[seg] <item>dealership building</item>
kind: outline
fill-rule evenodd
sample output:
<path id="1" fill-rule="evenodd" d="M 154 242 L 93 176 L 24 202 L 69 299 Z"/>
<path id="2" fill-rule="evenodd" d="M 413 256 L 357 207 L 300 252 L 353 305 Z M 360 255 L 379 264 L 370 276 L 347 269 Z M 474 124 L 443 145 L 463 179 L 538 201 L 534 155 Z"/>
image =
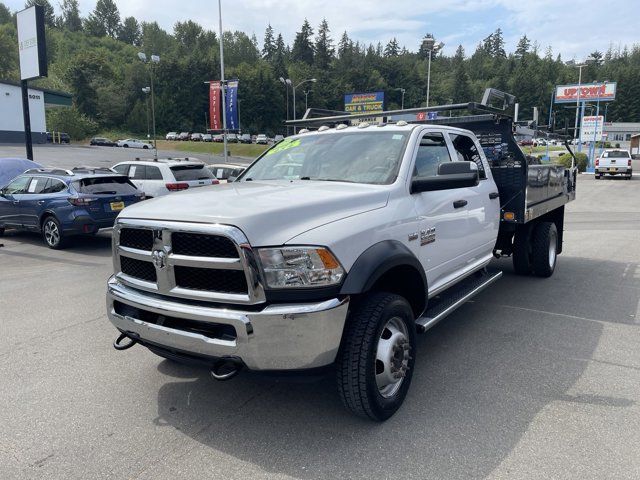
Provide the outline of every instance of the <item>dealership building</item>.
<path id="1" fill-rule="evenodd" d="M 0 143 L 24 143 L 25 139 L 22 103 L 22 92 L 19 84 L 7 81 L 0 81 Z M 70 107 L 72 103 L 72 96 L 66 93 L 47 89 L 28 88 L 30 119 L 33 143 L 46 143 L 46 131 L 47 133 L 45 108 L 64 107 Z"/>
<path id="2" fill-rule="evenodd" d="M 634 135 L 640 134 L 640 122 L 605 122 L 603 128 L 607 141 L 613 144 L 620 144 L 620 147 L 629 149 L 631 140 Z"/>

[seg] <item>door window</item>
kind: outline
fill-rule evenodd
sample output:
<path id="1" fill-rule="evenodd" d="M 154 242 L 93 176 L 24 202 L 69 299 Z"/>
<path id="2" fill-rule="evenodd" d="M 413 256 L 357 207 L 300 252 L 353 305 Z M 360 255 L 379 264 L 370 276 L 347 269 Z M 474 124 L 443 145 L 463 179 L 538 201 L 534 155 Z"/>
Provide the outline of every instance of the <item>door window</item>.
<path id="1" fill-rule="evenodd" d="M 140 180 L 145 179 L 145 166 L 143 165 L 131 165 L 129 172 L 129 178 Z"/>
<path id="2" fill-rule="evenodd" d="M 424 135 L 420 141 L 416 158 L 413 176 L 418 177 L 425 177 L 436 176 L 438 171 L 438 167 L 441 163 L 450 162 L 451 158 L 443 134 L 438 132 L 431 132 Z"/>
<path id="3" fill-rule="evenodd" d="M 25 192 L 29 183 L 30 183 L 31 177 L 25 177 L 19 177 L 12 181 L 5 189 L 5 194 L 20 194 Z"/>
<path id="4" fill-rule="evenodd" d="M 42 193 L 57 193 L 66 190 L 67 187 L 65 183 L 59 180 L 54 179 L 50 179 Z"/>
<path id="5" fill-rule="evenodd" d="M 468 161 L 473 162 L 478 166 L 479 179 L 487 179 L 482 159 L 475 143 L 472 138 L 466 135 L 456 134 L 449 134 L 459 161 Z"/>
<path id="6" fill-rule="evenodd" d="M 116 171 L 116 172 L 123 175 L 127 175 L 127 173 L 129 169 L 129 165 L 127 164 L 121 164 L 123 165 L 118 165 L 112 168 Z"/>
<path id="7" fill-rule="evenodd" d="M 145 178 L 149 180 L 161 180 L 163 179 L 162 174 L 159 168 L 154 166 L 147 166 L 145 167 L 146 171 Z"/>
<path id="8" fill-rule="evenodd" d="M 27 189 L 26 193 L 33 194 L 39 194 L 43 193 L 49 180 L 47 177 L 33 177 Z"/>

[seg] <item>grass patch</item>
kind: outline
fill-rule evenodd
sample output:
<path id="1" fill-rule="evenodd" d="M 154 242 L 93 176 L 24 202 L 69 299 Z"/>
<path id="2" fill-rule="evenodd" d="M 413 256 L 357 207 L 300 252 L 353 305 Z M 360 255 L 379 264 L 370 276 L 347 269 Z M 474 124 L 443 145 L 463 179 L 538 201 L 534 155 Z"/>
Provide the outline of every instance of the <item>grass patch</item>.
<path id="1" fill-rule="evenodd" d="M 223 143 L 180 141 L 174 141 L 158 140 L 158 149 L 169 150 L 173 150 L 185 152 L 201 153 L 219 155 L 223 154 Z M 228 150 L 232 156 L 254 158 L 263 153 L 269 147 L 265 145 L 228 143 Z"/>

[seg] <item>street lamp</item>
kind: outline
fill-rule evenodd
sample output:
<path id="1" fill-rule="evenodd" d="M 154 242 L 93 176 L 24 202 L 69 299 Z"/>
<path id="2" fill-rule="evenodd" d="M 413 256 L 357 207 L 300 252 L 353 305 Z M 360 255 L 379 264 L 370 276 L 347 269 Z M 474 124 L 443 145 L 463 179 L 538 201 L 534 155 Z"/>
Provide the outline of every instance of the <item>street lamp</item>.
<path id="1" fill-rule="evenodd" d="M 308 94 L 314 90 L 312 89 L 307 89 L 309 90 L 304 90 L 303 92 L 305 96 L 305 111 L 308 110 Z"/>
<path id="2" fill-rule="evenodd" d="M 147 129 L 147 141 L 150 137 L 150 133 L 149 114 L 149 102 L 148 95 L 151 91 L 150 87 L 144 87 L 141 89 L 145 96 L 146 111 Z"/>
<path id="3" fill-rule="evenodd" d="M 426 107 L 430 106 L 429 105 L 430 89 L 430 75 L 432 55 L 441 51 L 444 46 L 443 42 L 436 44 L 435 39 L 432 34 L 427 34 L 423 41 L 423 45 L 428 52 L 428 73 L 427 84 L 426 103 Z"/>
<path id="4" fill-rule="evenodd" d="M 222 98 L 221 102 L 223 126 L 223 139 L 224 161 L 226 163 L 228 162 L 227 141 L 227 129 L 226 106 L 226 86 L 224 70 L 223 38 L 222 15 L 221 4 L 221 0 L 218 0 L 219 20 L 219 41 L 220 63 L 220 68 L 221 74 L 220 78 L 221 98 Z"/>
<path id="5" fill-rule="evenodd" d="M 282 77 L 279 77 L 279 81 L 285 86 L 286 94 L 286 119 L 288 122 L 289 118 L 289 93 L 288 86 L 292 85 L 292 83 L 290 79 L 286 79 Z M 287 124 L 286 130 L 287 136 L 289 133 L 289 127 Z"/>
<path id="6" fill-rule="evenodd" d="M 296 120 L 296 95 L 295 93 L 297 88 L 304 84 L 309 82 L 314 83 L 318 82 L 316 78 L 312 78 L 310 79 L 306 79 L 295 85 L 290 81 L 292 80 L 287 79 L 290 84 L 292 85 L 293 97 L 293 119 Z M 294 135 L 296 132 L 296 128 L 295 124 L 293 128 L 294 130 Z"/>
<path id="7" fill-rule="evenodd" d="M 149 62 L 147 56 L 144 52 L 138 52 L 138 58 L 146 64 L 148 63 L 150 72 L 151 84 L 150 90 L 151 92 L 152 116 L 153 131 L 154 153 L 154 158 L 156 161 L 158 157 L 157 152 L 156 128 L 155 119 L 155 105 L 154 86 L 154 82 L 153 63 L 159 63 L 160 59 L 159 55 L 151 54 Z"/>
<path id="8" fill-rule="evenodd" d="M 396 88 L 393 90 L 400 91 L 401 93 L 401 110 L 404 110 L 404 98 L 406 90 L 405 88 Z"/>

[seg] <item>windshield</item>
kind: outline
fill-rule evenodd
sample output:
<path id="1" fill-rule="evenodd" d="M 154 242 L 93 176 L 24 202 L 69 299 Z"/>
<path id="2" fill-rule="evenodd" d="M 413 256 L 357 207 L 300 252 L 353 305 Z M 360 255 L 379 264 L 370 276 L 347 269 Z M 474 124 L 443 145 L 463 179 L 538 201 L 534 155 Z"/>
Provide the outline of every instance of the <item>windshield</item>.
<path id="1" fill-rule="evenodd" d="M 392 184 L 396 179 L 405 145 L 410 132 L 387 131 L 369 132 L 353 132 L 322 134 L 308 134 L 298 138 L 287 138 L 270 149 L 242 175 L 241 181 L 272 180 L 317 180 L 375 184 Z"/>
<path id="2" fill-rule="evenodd" d="M 175 177 L 176 181 L 187 181 L 198 180 L 211 179 L 215 178 L 212 172 L 207 168 L 205 168 L 205 165 L 182 165 L 178 166 L 169 167 L 173 173 Z"/>
<path id="3" fill-rule="evenodd" d="M 124 195 L 131 195 L 137 193 L 137 189 L 130 181 L 127 177 L 111 176 L 106 177 L 95 177 L 82 179 L 73 183 L 74 188 L 80 193 L 91 194 Z"/>
<path id="4" fill-rule="evenodd" d="M 626 151 L 605 151 L 603 157 L 606 158 L 629 158 L 629 153 Z"/>

